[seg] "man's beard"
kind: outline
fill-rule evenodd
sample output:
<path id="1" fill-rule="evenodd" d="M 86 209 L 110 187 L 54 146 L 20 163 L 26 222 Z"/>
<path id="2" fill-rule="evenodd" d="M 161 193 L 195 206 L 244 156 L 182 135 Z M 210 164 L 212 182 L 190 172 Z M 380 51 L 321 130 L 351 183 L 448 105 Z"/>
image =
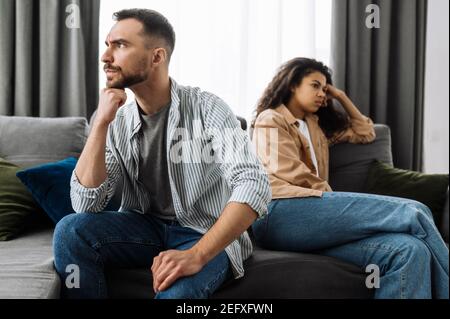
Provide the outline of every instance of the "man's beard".
<path id="1" fill-rule="evenodd" d="M 122 76 L 117 79 L 113 79 L 109 80 L 107 79 L 106 85 L 108 88 L 123 89 L 128 88 L 133 85 L 140 83 L 148 79 L 148 75 L 147 68 L 147 64 L 145 58 L 138 63 L 138 68 L 140 71 L 135 72 L 131 74 L 126 74 L 122 72 L 121 68 L 115 67 L 110 66 L 112 65 L 106 64 L 104 69 L 110 69 L 116 71 L 116 78 L 120 75 Z"/>
<path id="2" fill-rule="evenodd" d="M 140 83 L 148 79 L 148 75 L 147 73 L 143 74 L 141 73 L 129 75 L 124 75 L 122 72 L 122 77 L 119 79 L 111 80 L 107 80 L 106 85 L 108 88 L 123 89 L 128 88 L 133 85 Z"/>

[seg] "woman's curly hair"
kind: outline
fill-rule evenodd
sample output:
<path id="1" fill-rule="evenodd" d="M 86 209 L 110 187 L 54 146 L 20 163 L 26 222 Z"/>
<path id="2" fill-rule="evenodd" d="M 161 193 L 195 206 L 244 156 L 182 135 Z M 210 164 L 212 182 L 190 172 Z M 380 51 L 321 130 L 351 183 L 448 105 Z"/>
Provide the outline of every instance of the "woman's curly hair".
<path id="1" fill-rule="evenodd" d="M 312 59 L 299 57 L 291 60 L 282 65 L 273 79 L 265 90 L 257 105 L 254 118 L 252 122 L 252 128 L 254 126 L 256 119 L 261 112 L 268 109 L 274 109 L 282 104 L 287 105 L 292 95 L 292 89 L 300 85 L 304 77 L 314 72 L 321 72 L 326 78 L 327 84 L 332 84 L 331 70 L 321 62 Z M 332 101 L 328 101 L 328 107 L 322 107 L 315 113 L 319 118 L 319 125 L 322 129 L 327 137 L 330 138 L 337 132 L 339 132 L 347 128 L 349 124 L 348 116 L 342 112 L 338 110 Z"/>

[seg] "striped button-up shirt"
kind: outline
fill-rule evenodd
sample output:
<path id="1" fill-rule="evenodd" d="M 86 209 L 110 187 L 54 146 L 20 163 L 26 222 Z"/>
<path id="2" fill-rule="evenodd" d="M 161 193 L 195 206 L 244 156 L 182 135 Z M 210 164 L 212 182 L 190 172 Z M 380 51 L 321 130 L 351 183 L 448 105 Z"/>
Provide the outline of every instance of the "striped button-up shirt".
<path id="1" fill-rule="evenodd" d="M 260 217 L 267 213 L 267 206 L 271 199 L 271 190 L 267 175 L 250 144 L 247 134 L 241 129 L 238 121 L 228 106 L 221 99 L 214 95 L 196 88 L 180 86 L 171 78 L 171 102 L 167 127 L 167 145 L 166 150 L 170 187 L 177 220 L 182 226 L 191 228 L 203 234 L 207 232 L 218 219 L 226 204 L 230 202 L 247 203 Z M 150 202 L 147 190 L 138 178 L 139 166 L 139 132 L 141 128 L 138 106 L 135 101 L 120 108 L 113 122 L 109 125 L 106 144 L 106 160 L 107 178 L 98 188 L 87 188 L 80 184 L 74 170 L 71 180 L 71 194 L 72 206 L 76 212 L 98 212 L 103 210 L 113 196 L 118 183 L 122 182 L 122 199 L 119 211 L 131 211 L 142 213 L 151 211 Z M 248 235 L 245 231 L 225 249 L 231 264 L 236 279 L 244 275 L 243 261 L 251 255 L 252 245 Z"/>

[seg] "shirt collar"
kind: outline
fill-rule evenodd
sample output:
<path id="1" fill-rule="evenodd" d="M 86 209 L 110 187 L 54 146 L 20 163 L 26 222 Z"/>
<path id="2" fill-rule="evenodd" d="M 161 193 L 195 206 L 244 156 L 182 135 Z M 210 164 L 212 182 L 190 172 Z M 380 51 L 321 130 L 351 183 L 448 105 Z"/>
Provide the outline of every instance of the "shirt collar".
<path id="1" fill-rule="evenodd" d="M 180 99 L 178 95 L 178 85 L 174 79 L 170 78 L 171 96 L 171 102 L 169 112 L 169 117 L 175 113 L 173 112 L 179 113 Z M 129 135 L 130 139 L 139 131 L 142 125 L 138 107 L 136 100 L 133 101 L 132 112 L 130 130 Z"/>
<path id="2" fill-rule="evenodd" d="M 288 108 L 283 104 L 282 104 L 276 108 L 275 107 L 275 111 L 279 113 L 284 116 L 284 117 L 288 122 L 291 126 L 293 124 L 297 125 L 297 120 L 292 114 Z"/>

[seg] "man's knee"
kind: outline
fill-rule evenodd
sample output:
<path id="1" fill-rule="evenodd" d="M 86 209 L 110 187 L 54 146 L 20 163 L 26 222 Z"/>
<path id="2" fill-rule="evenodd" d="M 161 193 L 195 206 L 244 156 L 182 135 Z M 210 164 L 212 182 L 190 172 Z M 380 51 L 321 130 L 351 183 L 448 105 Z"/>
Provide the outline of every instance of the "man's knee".
<path id="1" fill-rule="evenodd" d="M 82 243 L 80 236 L 82 232 L 87 230 L 87 225 L 90 223 L 86 220 L 89 219 L 88 214 L 70 214 L 66 216 L 58 222 L 55 228 L 53 236 L 53 248 L 55 260 L 56 261 L 63 256 L 68 254 L 71 252 L 76 252 L 81 247 L 79 247 Z"/>
<path id="2" fill-rule="evenodd" d="M 82 224 L 85 218 L 85 214 L 78 214 L 74 213 L 67 215 L 63 218 L 57 223 L 55 228 L 53 238 L 54 236 L 54 243 L 58 243 L 60 241 L 64 241 L 69 238 L 77 235 L 76 230 L 80 228 L 80 224 Z"/>

